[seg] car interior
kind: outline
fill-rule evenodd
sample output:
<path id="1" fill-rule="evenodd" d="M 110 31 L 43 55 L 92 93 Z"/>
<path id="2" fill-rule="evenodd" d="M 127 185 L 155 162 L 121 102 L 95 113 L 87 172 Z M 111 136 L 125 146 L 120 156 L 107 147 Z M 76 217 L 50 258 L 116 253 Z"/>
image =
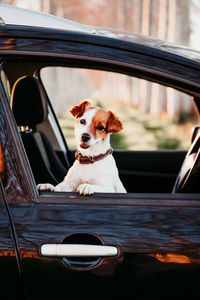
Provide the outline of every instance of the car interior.
<path id="1" fill-rule="evenodd" d="M 55 185 L 62 181 L 67 171 L 67 167 L 62 163 L 53 148 L 50 142 L 45 134 L 36 127 L 47 120 L 48 112 L 47 103 L 43 97 L 41 97 L 41 93 L 36 78 L 30 76 L 26 76 L 19 79 L 16 83 L 13 89 L 11 106 L 17 125 L 20 129 L 20 134 L 33 172 L 36 183 L 43 182 L 48 182 Z M 39 164 L 40 168 L 37 168 Z M 23 110 L 20 108 L 23 107 Z M 69 168 L 69 161 L 68 166 Z"/>
<path id="2" fill-rule="evenodd" d="M 16 61 L 9 60 L 4 66 L 3 73 L 10 90 L 9 94 L 11 107 L 26 153 L 36 184 L 49 182 L 54 185 L 62 181 L 68 170 L 73 163 L 75 150 L 68 147 L 68 141 L 64 136 L 49 98 L 39 74 L 41 68 L 45 66 L 52 65 L 52 62 L 41 63 L 32 61 L 28 62 Z M 122 150 L 114 149 L 113 154 L 115 158 L 119 172 L 120 177 L 128 193 L 198 193 L 200 188 L 198 182 L 200 166 L 199 157 L 199 127 L 196 127 L 192 137 L 192 143 L 188 153 L 184 150 L 177 150 L 173 151 L 169 150 Z"/>

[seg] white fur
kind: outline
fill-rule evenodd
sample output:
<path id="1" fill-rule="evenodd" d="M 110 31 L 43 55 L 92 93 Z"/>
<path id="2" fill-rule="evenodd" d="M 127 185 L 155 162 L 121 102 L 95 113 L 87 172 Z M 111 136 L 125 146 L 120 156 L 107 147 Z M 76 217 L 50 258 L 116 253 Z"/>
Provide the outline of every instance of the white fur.
<path id="1" fill-rule="evenodd" d="M 77 159 L 69 170 L 63 181 L 54 187 L 50 184 L 40 184 L 36 187 L 40 190 L 46 190 L 68 192 L 76 192 L 80 194 L 87 195 L 92 194 L 96 192 L 103 193 L 126 193 L 125 189 L 119 178 L 118 171 L 115 161 L 111 154 L 100 160 L 92 164 L 80 164 Z M 103 142 L 101 138 L 95 139 L 90 132 L 90 128 L 92 120 L 96 112 L 97 108 L 88 110 L 84 113 L 80 119 L 85 119 L 87 124 L 83 125 L 79 121 L 75 127 L 75 134 L 78 145 L 78 149 L 83 156 L 95 156 L 100 154 L 104 154 L 110 147 L 110 134 L 108 134 Z M 91 137 L 88 143 L 89 146 L 86 150 L 80 147 L 82 133 L 89 133 Z"/>

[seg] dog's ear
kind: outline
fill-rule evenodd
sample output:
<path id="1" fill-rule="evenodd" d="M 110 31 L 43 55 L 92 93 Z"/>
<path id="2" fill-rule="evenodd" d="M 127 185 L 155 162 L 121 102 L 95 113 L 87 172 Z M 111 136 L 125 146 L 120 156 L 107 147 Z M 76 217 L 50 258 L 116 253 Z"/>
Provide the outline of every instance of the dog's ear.
<path id="1" fill-rule="evenodd" d="M 81 117 L 84 113 L 87 107 L 91 105 L 91 102 L 87 100 L 82 101 L 79 105 L 77 105 L 73 106 L 69 111 L 72 115 L 73 116 L 76 118 L 77 118 Z"/>
<path id="2" fill-rule="evenodd" d="M 107 124 L 107 129 L 108 133 L 113 133 L 121 131 L 123 128 L 122 122 L 120 121 L 118 116 L 111 111 L 110 110 L 107 112 L 109 115 L 109 116 Z"/>

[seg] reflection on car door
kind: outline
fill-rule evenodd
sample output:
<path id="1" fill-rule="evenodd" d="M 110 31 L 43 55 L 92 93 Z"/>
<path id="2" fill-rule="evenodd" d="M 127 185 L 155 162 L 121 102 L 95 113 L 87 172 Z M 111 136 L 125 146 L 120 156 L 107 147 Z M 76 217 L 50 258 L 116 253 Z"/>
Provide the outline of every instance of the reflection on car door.
<path id="1" fill-rule="evenodd" d="M 173 288 L 166 292 L 169 297 L 171 292 L 182 294 L 190 292 L 199 275 L 199 227 L 198 227 L 200 207 L 198 202 L 193 200 L 191 208 L 188 200 L 185 207 L 182 201 L 173 201 L 170 196 L 164 200 L 137 197 L 130 194 L 124 197 L 105 194 L 92 196 L 88 198 L 78 196 L 74 194 L 54 193 L 45 192 L 34 202 L 24 202 L 16 204 L 10 204 L 15 223 L 21 255 L 21 262 L 27 299 L 35 299 L 39 293 L 43 297 L 47 296 L 52 299 L 59 295 L 73 294 L 79 297 L 83 295 L 93 298 L 98 288 L 98 296 L 108 295 L 115 297 L 134 290 L 134 295 L 147 296 L 151 294 L 158 297 L 167 282 Z M 65 250 L 54 248 L 60 245 L 88 245 L 88 257 L 73 257 L 73 253 L 65 255 Z M 117 248 L 118 252 L 106 257 L 93 256 L 91 252 L 94 245 L 105 245 Z M 53 246 L 46 253 L 41 251 L 43 245 Z"/>
<path id="2" fill-rule="evenodd" d="M 15 238 L 11 219 L 9 213 L 8 208 L 5 202 L 5 196 L 4 189 L 0 178 L 0 267 L 1 295 L 6 299 L 18 299 L 16 298 L 22 299 L 23 293 L 21 288 L 20 273 L 20 269 L 17 250 Z"/>

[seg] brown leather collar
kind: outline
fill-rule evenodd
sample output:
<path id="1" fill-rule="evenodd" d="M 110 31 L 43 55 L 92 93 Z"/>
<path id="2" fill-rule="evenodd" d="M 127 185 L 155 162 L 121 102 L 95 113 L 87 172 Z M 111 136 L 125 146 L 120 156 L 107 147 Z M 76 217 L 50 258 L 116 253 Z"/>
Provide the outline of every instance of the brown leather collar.
<path id="1" fill-rule="evenodd" d="M 79 161 L 80 164 L 92 164 L 96 162 L 97 161 L 101 160 L 110 154 L 112 154 L 113 150 L 111 147 L 110 149 L 105 152 L 104 154 L 100 154 L 96 156 L 82 156 L 82 155 L 78 150 L 75 154 L 75 158 Z"/>

